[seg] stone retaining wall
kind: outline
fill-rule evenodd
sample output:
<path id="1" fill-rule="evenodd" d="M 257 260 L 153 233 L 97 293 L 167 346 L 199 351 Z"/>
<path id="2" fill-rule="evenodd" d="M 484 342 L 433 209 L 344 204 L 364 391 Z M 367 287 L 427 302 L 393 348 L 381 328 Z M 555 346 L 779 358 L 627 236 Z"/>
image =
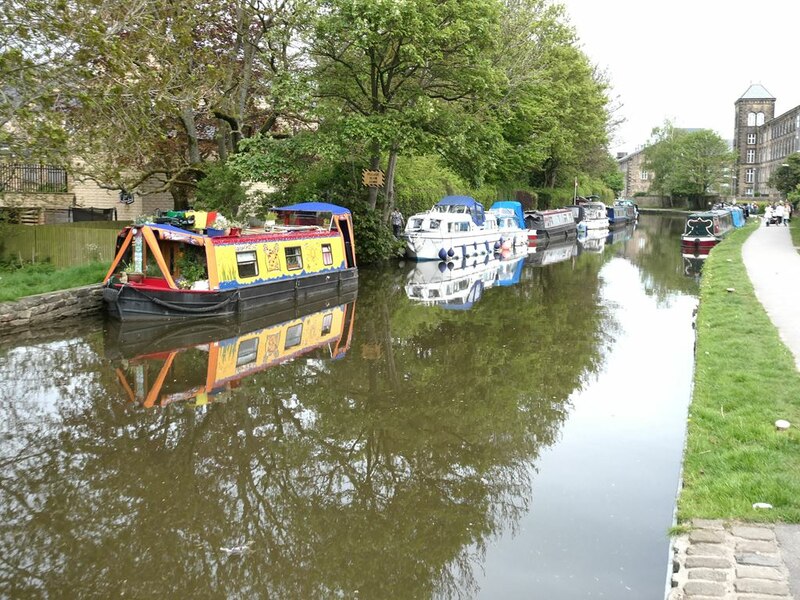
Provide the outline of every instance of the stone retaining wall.
<path id="1" fill-rule="evenodd" d="M 74 319 L 101 312 L 103 308 L 102 285 L 97 283 L 87 286 L 32 296 L 26 297 L 14 302 L 0 303 L 0 337 L 14 335 L 17 331 Z"/>

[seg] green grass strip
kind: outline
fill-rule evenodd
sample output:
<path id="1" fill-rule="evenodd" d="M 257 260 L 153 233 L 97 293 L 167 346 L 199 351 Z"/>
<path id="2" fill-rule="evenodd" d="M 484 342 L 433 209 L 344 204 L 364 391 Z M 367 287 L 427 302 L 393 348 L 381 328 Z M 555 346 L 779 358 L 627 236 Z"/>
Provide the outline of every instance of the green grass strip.
<path id="1" fill-rule="evenodd" d="M 690 409 L 682 488 L 678 504 L 678 520 L 683 523 L 692 518 L 737 519 L 748 521 L 800 523 L 800 379 L 791 354 L 756 297 L 742 260 L 742 245 L 757 225 L 752 224 L 734 232 L 714 249 L 703 268 L 697 322 L 697 339 L 693 397 Z M 791 422 L 790 429 L 778 432 L 773 424 L 780 418 Z M 755 502 L 767 502 L 775 508 L 768 510 L 752 508 Z"/>
<path id="2" fill-rule="evenodd" d="M 108 268 L 106 263 L 98 263 L 58 269 L 47 263 L 41 263 L 27 266 L 17 269 L 0 270 L 0 302 L 13 301 L 27 296 L 71 288 L 101 282 Z"/>
<path id="3" fill-rule="evenodd" d="M 798 219 L 791 218 L 789 227 L 793 244 L 796 250 L 800 253 L 800 214 L 798 214 Z M 800 213 L 800 211 L 797 212 Z"/>

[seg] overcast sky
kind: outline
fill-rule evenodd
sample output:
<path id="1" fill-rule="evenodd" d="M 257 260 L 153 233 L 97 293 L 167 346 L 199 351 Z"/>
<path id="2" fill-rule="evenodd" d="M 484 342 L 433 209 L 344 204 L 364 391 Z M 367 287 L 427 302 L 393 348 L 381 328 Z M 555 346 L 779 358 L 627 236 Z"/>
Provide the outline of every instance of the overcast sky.
<path id="1" fill-rule="evenodd" d="M 679 127 L 712 129 L 725 139 L 733 138 L 734 103 L 752 83 L 761 83 L 776 99 L 776 116 L 800 104 L 800 0 L 669 0 L 663 1 L 619 0 L 556 0 L 565 7 L 568 17 L 580 37 L 581 47 L 593 63 L 606 71 L 613 87 L 612 96 L 622 105 L 618 113 L 625 119 L 611 144 L 612 152 L 631 152 L 646 143 L 652 129 L 669 119 Z"/>

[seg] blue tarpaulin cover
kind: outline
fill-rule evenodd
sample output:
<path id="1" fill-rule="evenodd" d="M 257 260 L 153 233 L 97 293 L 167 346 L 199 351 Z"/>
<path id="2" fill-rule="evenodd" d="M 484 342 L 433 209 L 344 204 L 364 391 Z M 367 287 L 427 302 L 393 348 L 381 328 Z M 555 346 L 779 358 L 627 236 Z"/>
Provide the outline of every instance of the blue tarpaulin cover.
<path id="1" fill-rule="evenodd" d="M 501 209 L 509 209 L 513 211 L 518 225 L 521 229 L 526 229 L 521 203 L 517 201 L 497 201 L 492 205 L 490 210 Z"/>
<path id="2" fill-rule="evenodd" d="M 472 197 L 466 196 L 446 196 L 437 203 L 437 206 L 443 206 L 462 205 L 467 207 L 474 223 L 479 226 L 483 226 L 485 219 L 485 213 L 483 205 Z"/>

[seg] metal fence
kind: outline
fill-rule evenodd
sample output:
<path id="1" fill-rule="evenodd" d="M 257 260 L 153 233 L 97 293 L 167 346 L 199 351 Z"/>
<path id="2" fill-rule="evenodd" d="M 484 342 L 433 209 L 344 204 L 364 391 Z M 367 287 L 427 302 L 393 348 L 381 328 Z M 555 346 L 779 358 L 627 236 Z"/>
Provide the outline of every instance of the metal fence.
<path id="1" fill-rule="evenodd" d="M 37 164 L 0 164 L 0 192 L 25 193 L 54 193 L 67 192 L 67 173 L 65 169 L 56 166 Z"/>
<path id="2" fill-rule="evenodd" d="M 117 235 L 127 222 L 84 222 L 78 223 L 51 225 L 42 225 L 33 227 L 21 225 L 3 225 L 0 234 L 0 258 L 6 261 L 10 260 L 26 262 L 43 262 L 48 261 L 59 267 L 73 266 L 96 262 L 110 263 L 114 256 Z"/>

